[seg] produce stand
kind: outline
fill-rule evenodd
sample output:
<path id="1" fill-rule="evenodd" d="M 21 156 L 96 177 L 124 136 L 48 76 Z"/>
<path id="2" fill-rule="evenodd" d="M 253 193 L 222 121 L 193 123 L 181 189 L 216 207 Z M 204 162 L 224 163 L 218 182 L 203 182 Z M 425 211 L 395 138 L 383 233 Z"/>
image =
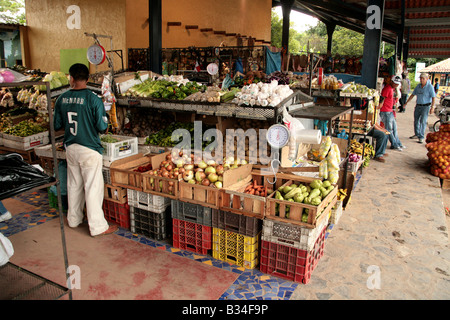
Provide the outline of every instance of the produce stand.
<path id="1" fill-rule="evenodd" d="M 25 192 L 31 192 L 49 187 L 55 185 L 57 189 L 58 207 L 59 211 L 61 238 L 63 250 L 63 255 L 66 271 L 69 267 L 67 253 L 64 226 L 64 219 L 59 175 L 58 170 L 54 170 L 55 174 L 55 178 L 49 176 L 38 169 L 18 158 L 15 154 L 4 156 L 9 161 L 15 161 L 19 165 L 19 170 L 15 170 L 15 174 L 12 183 L 13 187 L 9 188 L 9 190 L 1 195 L 0 200 Z M 58 168 L 56 150 L 55 133 L 53 121 L 53 113 L 50 96 L 51 94 L 49 82 L 24 81 L 15 83 L 1 83 L 0 86 L 8 88 L 15 87 L 22 87 L 40 85 L 46 87 L 47 103 L 47 110 L 49 115 L 50 135 L 50 139 L 52 147 L 52 151 L 54 168 Z M 64 292 L 69 294 L 69 300 L 73 299 L 71 290 L 58 286 L 58 288 Z M 7 174 L 11 170 L 7 170 L 2 173 L 7 175 L 2 177 L 2 181 L 9 182 Z M 15 276 L 9 279 L 17 284 L 17 279 Z M 43 285 L 49 282 L 44 281 Z M 53 298 L 58 298 L 61 296 L 56 296 Z M 14 275 L 14 272 L 9 274 Z M 42 291 L 37 294 L 42 294 Z M 23 289 L 30 289 L 25 287 Z M 37 298 L 35 295 L 33 299 Z M 16 270 L 22 270 L 20 268 Z"/>
<path id="2" fill-rule="evenodd" d="M 322 193 L 323 201 L 300 203 L 278 199 L 275 188 L 292 187 L 298 183 L 310 184 L 317 179 L 295 174 L 297 168 L 280 168 L 275 185 L 258 170 L 262 165 L 253 165 L 244 164 L 223 174 L 223 186 L 188 182 L 179 176 L 164 176 L 159 172 L 170 153 L 171 145 L 157 145 L 158 138 L 151 140 L 155 145 L 141 145 L 148 139 L 138 135 L 133 136 L 135 123 L 134 119 L 126 133 L 129 146 L 135 146 L 137 138 L 140 149 L 136 155 L 134 149 L 123 157 L 110 159 L 105 173 L 105 195 L 103 207 L 107 220 L 133 232 L 158 241 L 172 241 L 174 247 L 200 254 L 211 254 L 214 258 L 251 269 L 261 266 L 270 275 L 275 267 L 271 261 L 263 261 L 261 241 L 283 245 L 293 245 L 310 255 L 316 243 L 323 245 L 325 228 L 338 199 L 338 184 L 333 184 L 328 192 Z M 149 125 L 158 132 L 174 122 L 193 122 L 200 119 L 205 127 L 212 127 L 225 134 L 227 129 L 243 128 L 266 129 L 272 124 L 283 123 L 283 111 L 297 118 L 332 120 L 348 114 L 353 120 L 353 108 L 315 104 L 312 97 L 300 90 L 293 90 L 275 105 L 266 106 L 230 101 L 202 101 L 166 99 L 130 95 L 129 91 L 116 94 L 117 115 L 129 116 L 134 111 L 142 119 L 148 114 L 158 125 Z M 50 152 L 49 147 L 38 147 L 37 152 L 46 164 L 65 157 L 64 152 Z M 297 278 L 306 283 L 313 269 L 309 269 L 308 274 L 299 274 Z M 295 237 L 279 232 L 280 228 L 294 232 Z M 69 89 L 60 88 L 53 98 Z M 116 149 L 113 142 L 110 146 L 103 146 L 108 150 Z M 122 136 L 122 132 L 114 132 L 114 136 Z M 321 257 L 315 256 L 315 264 Z M 122 79 L 131 79 L 131 74 Z M 171 208 L 172 217 L 168 216 Z M 314 90 L 322 93 L 326 91 Z"/>

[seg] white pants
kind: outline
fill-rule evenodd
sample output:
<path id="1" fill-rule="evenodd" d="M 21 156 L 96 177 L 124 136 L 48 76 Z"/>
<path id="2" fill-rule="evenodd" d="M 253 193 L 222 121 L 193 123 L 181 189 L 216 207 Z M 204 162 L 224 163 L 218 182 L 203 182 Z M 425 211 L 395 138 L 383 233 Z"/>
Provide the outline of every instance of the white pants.
<path id="1" fill-rule="evenodd" d="M 83 222 L 83 213 L 85 202 L 90 233 L 93 237 L 107 230 L 109 226 L 105 218 L 102 206 L 104 197 L 104 182 L 102 172 L 103 162 L 101 153 L 75 143 L 66 148 L 67 172 L 68 211 L 67 218 L 70 227 L 76 227 Z"/>

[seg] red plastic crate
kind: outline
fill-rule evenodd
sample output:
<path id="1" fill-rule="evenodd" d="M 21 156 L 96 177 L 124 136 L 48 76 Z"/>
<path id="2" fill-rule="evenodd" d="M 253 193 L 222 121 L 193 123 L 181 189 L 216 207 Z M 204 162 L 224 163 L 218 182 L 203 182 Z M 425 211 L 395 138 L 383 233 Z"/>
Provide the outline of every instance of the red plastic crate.
<path id="1" fill-rule="evenodd" d="M 311 275 L 319 260 L 323 255 L 324 251 L 325 235 L 327 228 L 325 227 L 316 241 L 313 249 L 309 251 L 298 249 L 294 247 L 284 245 L 272 242 L 261 240 L 260 271 L 264 273 L 269 274 L 292 281 L 305 284 L 309 282 Z"/>
<path id="2" fill-rule="evenodd" d="M 108 221 L 116 224 L 123 228 L 130 229 L 130 209 L 128 203 L 121 204 L 108 200 L 103 200 L 103 208 L 105 219 Z"/>
<path id="3" fill-rule="evenodd" d="M 207 226 L 192 222 L 177 219 L 173 219 L 173 245 L 174 247 L 200 254 L 206 255 L 208 251 L 212 249 L 212 227 Z"/>

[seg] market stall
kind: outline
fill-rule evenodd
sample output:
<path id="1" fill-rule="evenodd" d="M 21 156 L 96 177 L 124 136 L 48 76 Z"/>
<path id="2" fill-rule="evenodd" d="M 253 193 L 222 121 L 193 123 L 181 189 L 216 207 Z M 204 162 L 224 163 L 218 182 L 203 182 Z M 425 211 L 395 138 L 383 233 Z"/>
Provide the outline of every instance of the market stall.
<path id="1" fill-rule="evenodd" d="M 322 82 L 307 77 L 277 72 L 252 79 L 251 83 L 228 82 L 226 78 L 220 83 L 201 83 L 179 75 L 159 75 L 149 71 L 115 74 L 112 82 L 106 73 L 89 86 L 102 97 L 111 122 L 109 133 L 102 136 L 105 186 L 104 212 L 107 220 L 132 231 L 160 241 L 168 241 L 175 247 L 214 257 L 247 268 L 259 268 L 264 272 L 307 284 L 321 254 L 328 225 L 337 222 L 350 196 L 348 173 L 355 174 L 348 162 L 348 148 L 350 140 L 340 139 L 334 122 L 349 118 L 348 136 L 352 138 L 355 108 L 341 102 L 344 84 L 327 78 Z M 314 265 L 297 265 L 307 271 L 292 273 L 275 268 L 284 262 L 272 260 L 273 250 L 285 250 L 292 245 L 299 251 L 295 254 L 310 255 Z M 57 168 L 47 164 L 53 161 L 64 162 L 64 149 L 56 144 L 56 154 L 51 154 L 46 142 L 33 148 L 46 169 Z M 313 87 L 317 92 L 333 92 L 334 103 L 327 105 L 315 103 L 315 98 L 305 93 L 305 88 Z M 50 100 L 54 100 L 69 87 L 52 88 Z M 181 133 L 174 141 L 171 134 L 177 129 L 190 135 L 185 142 Z M 242 142 L 235 136 L 226 135 L 230 130 L 234 133 L 241 129 L 244 136 Z M 210 151 L 221 156 L 206 160 L 201 158 Z M 327 122 L 326 130 L 314 124 L 314 120 Z M 299 126 L 296 120 L 312 123 L 312 127 Z M 219 143 L 219 148 L 210 150 L 212 140 Z M 204 137 L 215 131 L 213 140 Z M 173 154 L 174 147 L 180 147 L 184 147 Z M 228 148 L 234 152 L 230 155 L 225 153 Z M 286 134 L 286 139 L 280 138 L 279 134 Z M 280 233 L 281 228 L 292 231 Z M 18 92 L 12 95 L 17 100 Z M 27 94 L 35 94 L 32 89 Z"/>

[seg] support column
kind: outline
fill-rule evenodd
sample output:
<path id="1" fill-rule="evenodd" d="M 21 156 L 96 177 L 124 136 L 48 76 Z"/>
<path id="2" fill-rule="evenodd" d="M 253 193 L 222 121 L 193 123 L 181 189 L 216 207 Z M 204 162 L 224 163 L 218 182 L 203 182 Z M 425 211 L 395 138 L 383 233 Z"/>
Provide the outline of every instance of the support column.
<path id="1" fill-rule="evenodd" d="M 383 20 L 384 14 L 384 0 L 367 0 L 366 22 L 365 26 L 364 49 L 363 53 L 362 76 L 362 83 L 368 87 L 374 89 L 376 88 L 379 66 L 380 47 L 381 45 Z"/>
<path id="2" fill-rule="evenodd" d="M 409 43 L 410 27 L 406 27 L 404 35 L 406 44 L 403 47 L 403 60 L 405 63 L 405 65 L 408 58 L 409 52 L 409 51 L 408 47 Z"/>
<path id="3" fill-rule="evenodd" d="M 286 54 L 288 52 L 289 40 L 290 15 L 291 10 L 294 3 L 294 0 L 281 0 L 280 2 L 281 4 L 283 17 L 282 34 L 282 47 L 286 50 Z"/>
<path id="4" fill-rule="evenodd" d="M 150 54 L 149 58 L 151 71 L 162 74 L 162 0 L 149 0 L 149 48 Z"/>
<path id="5" fill-rule="evenodd" d="M 327 54 L 330 55 L 331 55 L 332 46 L 332 42 L 333 34 L 335 30 L 336 24 L 334 23 L 326 22 L 327 34 Z"/>
<path id="6" fill-rule="evenodd" d="M 401 0 L 401 24 L 399 33 L 397 34 L 396 51 L 396 56 L 399 61 L 402 61 L 402 57 L 404 41 L 404 37 L 405 19 L 405 0 Z"/>

